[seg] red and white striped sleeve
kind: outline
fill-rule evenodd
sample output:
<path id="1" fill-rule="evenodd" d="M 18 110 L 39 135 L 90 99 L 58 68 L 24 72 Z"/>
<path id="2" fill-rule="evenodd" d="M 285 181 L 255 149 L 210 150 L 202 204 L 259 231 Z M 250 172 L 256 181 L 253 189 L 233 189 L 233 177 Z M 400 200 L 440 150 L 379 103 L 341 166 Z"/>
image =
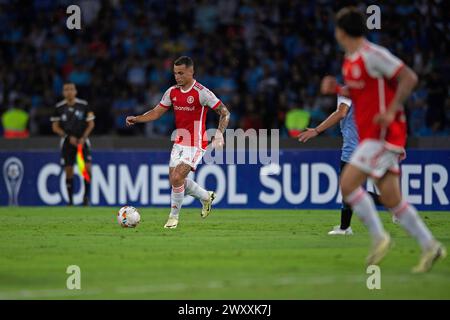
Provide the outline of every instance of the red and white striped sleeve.
<path id="1" fill-rule="evenodd" d="M 388 79 L 391 79 L 398 75 L 398 74 L 404 65 L 403 61 L 394 55 L 385 48 L 380 46 L 372 45 L 369 50 L 366 51 L 366 64 L 369 74 L 376 76 L 382 76 Z"/>
<path id="2" fill-rule="evenodd" d="M 166 91 L 162 97 L 159 103 L 159 106 L 163 107 L 167 109 L 168 109 L 172 106 L 172 102 L 170 97 L 171 91 L 173 88 L 174 87 L 170 87 L 170 88 L 166 90 Z"/>
<path id="3" fill-rule="evenodd" d="M 215 109 L 221 104 L 220 98 L 219 100 L 214 93 L 207 88 L 205 87 L 204 86 L 202 90 L 200 90 L 200 103 L 204 106 L 206 106 L 214 110 Z"/>

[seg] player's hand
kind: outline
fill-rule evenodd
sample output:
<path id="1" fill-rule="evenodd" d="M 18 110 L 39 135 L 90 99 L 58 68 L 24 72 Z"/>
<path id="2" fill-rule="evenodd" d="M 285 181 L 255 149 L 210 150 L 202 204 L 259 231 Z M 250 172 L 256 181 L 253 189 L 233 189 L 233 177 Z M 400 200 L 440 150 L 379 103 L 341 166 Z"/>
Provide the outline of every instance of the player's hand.
<path id="1" fill-rule="evenodd" d="M 388 127 L 393 121 L 395 117 L 395 113 L 387 111 L 387 112 L 377 114 L 374 118 L 374 123 L 378 124 L 382 127 Z"/>
<path id="2" fill-rule="evenodd" d="M 129 126 L 133 125 L 137 123 L 137 117 L 135 116 L 128 116 L 126 119 L 126 125 Z"/>
<path id="3" fill-rule="evenodd" d="M 77 142 L 78 142 L 76 137 L 72 136 L 70 136 L 69 139 L 69 143 L 73 145 L 73 146 L 77 146 Z"/>
<path id="4" fill-rule="evenodd" d="M 315 137 L 319 134 L 318 133 L 315 129 L 307 128 L 306 130 L 302 131 L 298 137 L 298 141 L 305 143 L 306 142 L 310 139 Z"/>
<path id="5" fill-rule="evenodd" d="M 82 136 L 79 140 L 78 138 L 78 144 L 81 144 L 83 147 L 85 143 L 85 140 Z"/>
<path id="6" fill-rule="evenodd" d="M 224 145 L 224 140 L 222 132 L 219 130 L 217 130 L 213 141 L 213 147 L 216 148 L 222 148 Z"/>
<path id="7" fill-rule="evenodd" d="M 336 93 L 337 85 L 337 81 L 335 77 L 331 76 L 326 76 L 322 79 L 321 83 L 320 90 L 322 94 L 326 95 L 330 94 L 334 94 Z"/>

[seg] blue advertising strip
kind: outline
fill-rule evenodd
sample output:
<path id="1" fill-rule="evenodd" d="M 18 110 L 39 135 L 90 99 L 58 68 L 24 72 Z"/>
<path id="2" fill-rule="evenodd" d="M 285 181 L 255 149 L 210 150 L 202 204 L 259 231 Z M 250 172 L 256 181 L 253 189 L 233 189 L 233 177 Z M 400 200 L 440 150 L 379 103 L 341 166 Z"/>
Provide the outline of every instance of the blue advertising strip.
<path id="1" fill-rule="evenodd" d="M 257 154 L 241 153 L 242 159 L 235 155 L 235 164 L 202 164 L 191 174 L 193 179 L 209 190 L 216 190 L 217 196 L 214 207 L 230 208 L 338 209 L 341 204 L 341 194 L 339 190 L 339 176 L 340 150 L 306 150 L 280 150 L 279 164 L 262 164 Z M 164 207 L 170 205 L 170 186 L 168 178 L 168 164 L 170 153 L 166 151 L 122 151 L 94 151 L 90 200 L 93 206 L 114 206 L 131 205 L 141 207 Z M 50 151 L 42 152 L 29 152 L 0 152 L 0 168 L 2 172 L 2 178 L 0 182 L 0 205 L 22 205 L 26 206 L 57 205 L 66 205 L 67 195 L 65 184 L 65 175 L 59 163 L 59 153 Z M 450 211 L 450 184 L 448 179 L 450 170 L 450 150 L 408 150 L 408 157 L 401 163 L 401 187 L 406 199 L 420 210 L 435 210 Z M 81 175 L 76 173 L 74 198 L 75 204 L 81 203 L 84 191 Z M 190 196 L 185 198 L 184 206 L 200 206 L 199 202 Z M 373 191 L 373 186 L 369 180 L 367 188 Z"/>

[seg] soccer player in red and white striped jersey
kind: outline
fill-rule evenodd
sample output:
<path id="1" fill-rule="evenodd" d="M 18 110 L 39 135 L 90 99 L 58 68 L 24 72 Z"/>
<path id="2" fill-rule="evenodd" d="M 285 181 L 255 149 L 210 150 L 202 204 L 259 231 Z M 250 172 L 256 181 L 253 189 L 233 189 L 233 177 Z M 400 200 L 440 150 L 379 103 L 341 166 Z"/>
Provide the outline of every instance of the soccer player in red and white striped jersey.
<path id="1" fill-rule="evenodd" d="M 337 12 L 335 35 L 338 42 L 345 50 L 345 58 L 342 69 L 346 87 L 339 87 L 335 78 L 328 76 L 322 80 L 322 94 L 338 93 L 350 97 L 354 105 L 354 114 L 360 140 L 359 144 L 352 156 L 349 164 L 344 170 L 341 177 L 341 185 L 343 197 L 352 207 L 369 229 L 373 244 L 367 260 L 368 265 L 378 264 L 387 252 L 390 244 L 390 237 L 384 229 L 372 199 L 361 186 L 369 176 L 374 179 L 381 195 L 381 201 L 398 219 L 400 223 L 420 244 L 423 252 L 418 265 L 414 268 L 412 272 L 427 272 L 437 259 L 445 257 L 446 251 L 443 245 L 436 240 L 417 213 L 416 209 L 402 198 L 399 181 L 399 161 L 404 158 L 407 130 L 406 120 L 403 109 L 403 104 L 417 83 L 417 75 L 398 58 L 393 55 L 386 49 L 370 42 L 365 37 L 366 25 L 364 17 L 356 8 L 346 7 Z"/>
<path id="2" fill-rule="evenodd" d="M 206 115 L 210 108 L 220 115 L 219 124 L 213 142 L 214 147 L 222 147 L 224 143 L 223 134 L 229 122 L 230 113 L 227 108 L 210 90 L 199 83 L 194 78 L 194 64 L 191 58 L 183 56 L 174 61 L 174 75 L 177 84 L 169 88 L 164 94 L 159 104 L 151 110 L 139 116 L 130 116 L 126 118 L 127 125 L 157 120 L 172 107 L 175 115 L 176 137 L 172 150 L 169 166 L 169 178 L 172 186 L 171 201 L 171 210 L 165 228 L 177 228 L 180 210 L 185 195 L 191 195 L 201 201 L 203 206 L 201 214 L 202 218 L 206 218 L 211 210 L 211 204 L 215 197 L 214 192 L 205 190 L 192 180 L 187 178 L 190 171 L 194 171 L 205 153 L 208 142 L 206 134 Z"/>

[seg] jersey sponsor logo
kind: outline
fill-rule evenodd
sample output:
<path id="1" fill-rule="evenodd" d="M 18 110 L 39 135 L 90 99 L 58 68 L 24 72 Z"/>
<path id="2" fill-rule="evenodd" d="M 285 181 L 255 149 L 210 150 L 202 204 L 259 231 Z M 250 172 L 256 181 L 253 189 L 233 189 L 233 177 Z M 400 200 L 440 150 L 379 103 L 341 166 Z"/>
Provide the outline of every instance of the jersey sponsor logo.
<path id="1" fill-rule="evenodd" d="M 350 80 L 346 79 L 345 82 L 348 87 L 352 89 L 363 89 L 365 86 L 365 81 L 361 80 Z"/>
<path id="2" fill-rule="evenodd" d="M 179 111 L 187 111 L 191 112 L 195 110 L 195 106 L 190 107 L 186 107 L 176 106 L 174 104 L 174 110 Z"/>
<path id="3" fill-rule="evenodd" d="M 192 104 L 194 101 L 194 97 L 192 96 L 190 96 L 187 98 L 187 102 L 190 104 Z"/>

